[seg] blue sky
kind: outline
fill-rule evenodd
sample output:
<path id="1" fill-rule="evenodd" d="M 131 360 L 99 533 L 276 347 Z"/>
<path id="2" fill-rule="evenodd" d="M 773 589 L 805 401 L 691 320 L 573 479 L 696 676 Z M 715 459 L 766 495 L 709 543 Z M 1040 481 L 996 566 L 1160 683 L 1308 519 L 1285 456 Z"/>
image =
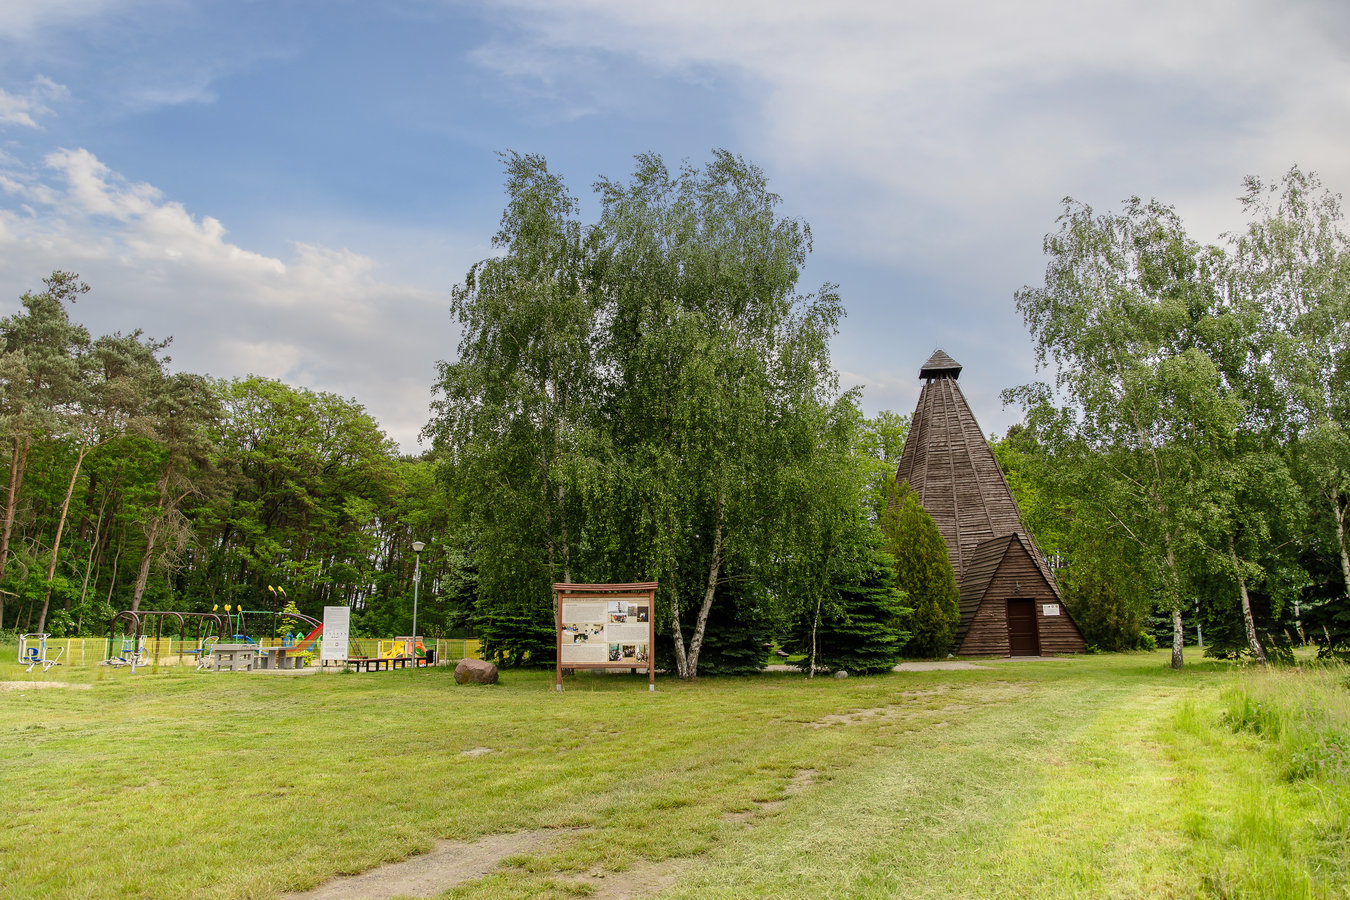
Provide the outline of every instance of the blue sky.
<path id="1" fill-rule="evenodd" d="M 848 313 L 833 352 L 844 385 L 863 385 L 865 409 L 913 410 L 919 365 L 939 345 L 967 367 L 961 381 L 986 431 L 1001 431 L 1017 417 L 998 402 L 998 391 L 1039 376 L 1012 295 L 1044 272 L 1041 244 L 1067 194 L 1105 210 L 1134 194 L 1174 202 L 1200 239 L 1242 226 L 1236 199 L 1245 173 L 1274 178 L 1294 163 L 1317 170 L 1334 190 L 1350 188 L 1350 15 L 1343 4 L 1283 2 L 949 2 L 944 4 L 705 0 L 657 5 L 620 0 L 472 2 L 193 2 L 189 0 L 0 0 L 0 311 L 8 312 L 55 267 L 79 272 L 93 287 L 75 315 L 97 333 L 137 328 L 173 339 L 174 365 L 226 378 L 253 372 L 358 399 L 408 452 L 416 452 L 437 360 L 454 358 L 457 335 L 448 313 L 449 290 L 489 248 L 503 202 L 498 150 L 542 153 L 593 213 L 589 187 L 597 176 L 623 177 L 640 151 L 701 163 L 722 146 L 762 166 L 789 213 L 811 223 L 815 247 L 801 289 L 838 282 Z"/>

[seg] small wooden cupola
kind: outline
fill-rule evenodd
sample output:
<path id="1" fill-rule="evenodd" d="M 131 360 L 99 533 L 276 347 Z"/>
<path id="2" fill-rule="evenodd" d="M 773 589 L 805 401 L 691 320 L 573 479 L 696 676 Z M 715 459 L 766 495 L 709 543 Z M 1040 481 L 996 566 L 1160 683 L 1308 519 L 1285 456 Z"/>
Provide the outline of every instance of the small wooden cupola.
<path id="1" fill-rule="evenodd" d="M 897 482 L 908 482 L 917 499 L 934 520 L 946 544 L 961 593 L 961 617 L 957 633 L 957 653 L 963 655 L 1036 655 L 1059 652 L 1080 652 L 1086 649 L 1081 633 L 1063 607 L 1052 571 L 1023 522 L 1006 480 L 957 382 L 963 367 L 942 350 L 937 350 L 919 370 L 923 385 L 896 474 Z"/>

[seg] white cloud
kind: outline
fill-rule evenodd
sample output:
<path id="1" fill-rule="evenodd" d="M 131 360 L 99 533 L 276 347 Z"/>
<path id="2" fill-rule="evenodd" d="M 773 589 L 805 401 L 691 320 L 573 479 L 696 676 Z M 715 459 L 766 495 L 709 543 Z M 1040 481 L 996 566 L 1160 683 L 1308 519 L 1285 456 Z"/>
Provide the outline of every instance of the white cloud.
<path id="1" fill-rule="evenodd" d="M 15 125 L 35 129 L 40 127 L 35 117 L 54 114 L 47 104 L 67 98 L 70 94 L 67 88 L 42 75 L 38 75 L 33 78 L 31 86 L 23 93 L 11 93 L 0 87 L 0 125 Z"/>
<path id="2" fill-rule="evenodd" d="M 741 137 L 746 153 L 769 167 L 781 188 L 868 259 L 958 265 L 980 246 L 988 263 L 1006 264 L 1008 242 L 1050 229 L 1057 199 L 1071 192 L 1099 205 L 1115 204 L 1131 193 L 1155 194 L 1191 210 L 1203 229 L 1233 227 L 1239 178 L 1248 171 L 1275 175 L 1297 160 L 1337 183 L 1350 182 L 1350 63 L 1339 44 L 1340 31 L 1315 20 L 1325 8 L 1252 0 L 1176 4 L 1165 0 L 1089 4 L 1067 0 L 878 4 L 870 0 L 729 2 L 714 0 L 652 5 L 618 0 L 516 0 L 530 41 L 517 44 L 513 61 L 501 45 L 480 60 L 517 77 L 565 80 L 570 54 L 604 53 L 625 56 L 678 75 L 712 68 L 732 74 L 750 100 Z M 966 265 L 966 277 L 978 279 L 980 267 Z"/>
<path id="3" fill-rule="evenodd" d="M 865 383 L 865 407 L 907 411 L 919 384 L 910 376 L 938 340 L 971 366 L 968 390 L 986 428 L 1003 427 L 997 387 L 1034 379 L 1030 344 L 1011 302 L 1016 288 L 1039 279 L 1044 268 L 1041 246 L 1067 194 L 1105 210 L 1136 194 L 1174 203 L 1198 239 L 1213 240 L 1244 225 L 1235 198 L 1245 173 L 1276 177 L 1294 163 L 1319 172 L 1331 187 L 1350 187 L 1350 58 L 1342 38 L 1350 24 L 1345 4 L 1267 0 L 1119 0 L 1115 2 L 959 0 L 941 4 L 863 0 L 696 0 L 667 4 L 606 0 L 512 0 L 520 41 L 497 40 L 477 61 L 507 78 L 538 81 L 547 95 L 588 93 L 607 102 L 632 102 L 631 95 L 612 95 L 592 73 L 594 59 L 616 58 L 689 83 L 721 83 L 739 132 L 718 141 L 764 166 L 791 213 L 811 221 L 818 251 L 808 275 L 840 282 L 850 313 L 841 330 L 843 383 Z"/>
<path id="4" fill-rule="evenodd" d="M 95 288 L 75 312 L 96 333 L 143 328 L 157 336 L 174 334 L 174 366 L 226 378 L 257 374 L 358 399 L 406 451 L 416 451 L 418 433 L 425 421 L 436 360 L 449 355 L 454 342 L 443 297 L 433 291 L 382 279 L 377 261 L 353 251 L 297 242 L 290 258 L 282 259 L 247 250 L 230 241 L 223 224 L 210 216 L 195 216 L 150 184 L 127 181 L 84 148 L 49 153 L 42 167 L 26 170 L 11 164 L 0 176 L 0 190 L 23 203 L 0 212 L 0 307 L 12 307 L 23 290 L 37 286 L 42 276 L 56 268 L 76 271 Z"/>
<path id="5" fill-rule="evenodd" d="M 0 3 L 0 38 L 15 40 L 29 40 L 42 28 L 93 17 L 108 10 L 129 5 L 125 0 L 41 0 L 41 2 L 10 2 Z"/>

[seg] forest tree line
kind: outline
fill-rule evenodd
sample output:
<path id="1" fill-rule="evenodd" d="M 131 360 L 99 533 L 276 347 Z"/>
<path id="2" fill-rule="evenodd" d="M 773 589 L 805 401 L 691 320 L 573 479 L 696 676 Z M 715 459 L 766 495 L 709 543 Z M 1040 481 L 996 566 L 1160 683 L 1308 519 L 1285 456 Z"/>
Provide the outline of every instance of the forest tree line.
<path id="1" fill-rule="evenodd" d="M 89 287 L 72 273 L 57 271 L 45 280 L 44 289 L 24 294 L 18 311 L 0 321 L 0 404 L 8 468 L 0 542 L 0 629 L 68 635 L 102 633 L 117 610 L 159 609 L 199 612 L 226 606 L 268 612 L 284 597 L 300 611 L 319 616 L 324 605 L 350 605 L 359 632 L 390 634 L 409 625 L 414 563 L 411 541 L 445 529 L 444 507 L 429 461 L 404 457 L 357 402 L 256 377 L 224 381 L 169 369 L 168 344 L 135 331 L 94 337 L 72 316 Z M 444 631 L 446 618 L 437 598 L 452 555 L 440 540 L 422 555 L 423 584 L 430 587 L 427 622 Z"/>

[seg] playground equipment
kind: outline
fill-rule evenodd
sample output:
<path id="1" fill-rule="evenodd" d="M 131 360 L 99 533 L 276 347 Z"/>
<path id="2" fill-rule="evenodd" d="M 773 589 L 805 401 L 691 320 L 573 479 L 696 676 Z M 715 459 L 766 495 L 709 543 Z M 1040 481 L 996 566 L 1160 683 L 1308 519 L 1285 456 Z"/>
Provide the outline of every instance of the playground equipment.
<path id="1" fill-rule="evenodd" d="M 25 672 L 31 672 L 34 666 L 41 665 L 44 672 L 57 665 L 66 648 L 62 647 L 53 658 L 47 659 L 47 641 L 50 635 L 46 633 L 27 633 L 20 635 L 18 654 L 18 663 L 26 665 Z"/>
<path id="2" fill-rule="evenodd" d="M 223 612 L 216 606 L 211 613 L 192 613 L 172 611 L 121 611 L 111 618 L 107 635 L 104 664 L 114 666 L 130 665 L 133 670 L 152 661 L 147 651 L 150 627 L 153 622 L 156 657 L 163 637 L 175 638 L 173 624 L 177 624 L 178 662 L 195 656 L 198 670 L 250 670 L 256 668 L 297 668 L 303 665 L 303 656 L 311 650 L 323 630 L 322 622 L 298 612 L 281 613 L 275 610 L 243 610 L 241 606 L 226 605 Z M 245 615 L 272 617 L 272 629 L 275 636 L 279 618 L 307 623 L 311 630 L 303 638 L 287 633 L 278 646 L 263 646 L 245 631 Z M 194 636 L 187 635 L 188 624 L 194 625 Z M 274 594 L 286 595 L 279 589 L 272 589 Z"/>
<path id="3" fill-rule="evenodd" d="M 123 611 L 114 615 L 110 621 L 107 637 L 104 664 L 114 666 L 130 665 L 132 669 L 149 663 L 147 648 L 148 637 L 147 628 L 150 621 L 154 621 L 156 648 L 163 637 L 165 621 L 177 622 L 180 662 L 184 656 L 196 655 L 200 658 L 208 652 L 210 632 L 214 627 L 216 638 L 226 633 L 225 618 L 214 613 L 187 613 L 172 611 Z M 190 621 L 195 625 L 195 650 L 187 649 L 186 627 Z M 120 641 L 120 654 L 115 649 L 118 622 L 123 623 Z"/>
<path id="4" fill-rule="evenodd" d="M 125 666 L 130 666 L 133 673 L 138 666 L 148 665 L 149 661 L 147 650 L 147 638 L 143 635 L 135 637 L 124 635 L 120 642 L 120 649 L 115 655 L 110 645 L 105 664 L 116 667 Z"/>
<path id="5" fill-rule="evenodd" d="M 425 666 L 434 660 L 434 650 L 429 652 L 424 645 L 421 637 L 401 636 L 389 641 L 380 640 L 377 646 L 377 653 L 380 658 L 390 659 L 403 658 L 413 662 L 418 666 Z"/>
<path id="6" fill-rule="evenodd" d="M 185 651 L 190 655 L 196 655 L 198 659 L 196 667 L 197 672 L 209 667 L 213 646 L 219 639 L 219 635 L 210 635 L 200 641 L 198 648 Z"/>
<path id="7" fill-rule="evenodd" d="M 226 604 L 223 611 L 224 620 L 229 630 L 221 634 L 230 634 L 235 642 L 258 645 L 259 641 L 249 632 L 255 631 L 261 634 L 267 630 L 266 625 L 260 630 L 255 626 L 259 618 L 271 619 L 271 637 L 276 640 L 279 632 L 286 631 L 280 626 L 281 620 L 297 620 L 305 623 L 313 629 L 317 628 L 321 630 L 321 623 L 316 619 L 294 611 L 243 609 L 241 604 L 233 606 Z M 297 640 L 293 633 L 284 633 L 281 638 L 286 647 L 294 646 Z M 284 590 L 269 585 L 267 589 L 284 599 L 285 594 Z M 316 632 L 312 630 L 303 640 L 306 645 L 310 644 Z M 249 628 L 245 621 L 254 623 L 254 628 Z M 213 614 L 221 609 L 217 606 L 213 606 Z"/>

